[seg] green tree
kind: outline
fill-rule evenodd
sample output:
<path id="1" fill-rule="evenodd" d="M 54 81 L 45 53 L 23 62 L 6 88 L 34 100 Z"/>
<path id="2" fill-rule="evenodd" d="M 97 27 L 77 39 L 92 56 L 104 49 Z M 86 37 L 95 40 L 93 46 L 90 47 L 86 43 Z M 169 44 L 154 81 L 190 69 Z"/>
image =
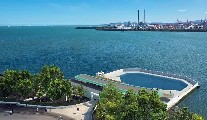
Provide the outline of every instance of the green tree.
<path id="1" fill-rule="evenodd" d="M 81 99 L 84 95 L 84 89 L 82 85 L 79 85 L 75 88 L 77 89 L 77 94 L 75 95 L 78 95 Z"/>
<path id="2" fill-rule="evenodd" d="M 122 119 L 123 115 L 122 108 L 120 106 L 122 105 L 123 99 L 123 95 L 120 91 L 120 90 L 116 88 L 113 84 L 109 84 L 105 86 L 100 94 L 100 99 L 98 103 L 97 104 L 97 112 L 96 110 L 97 115 L 97 119 L 109 119 L 113 120 L 115 119 L 119 120 L 117 119 Z"/>
<path id="3" fill-rule="evenodd" d="M 33 82 L 29 79 L 22 79 L 24 80 L 19 80 L 17 81 L 15 89 L 16 91 L 20 96 L 20 97 L 24 99 L 30 96 L 33 91 L 34 86 L 33 88 Z"/>
<path id="4" fill-rule="evenodd" d="M 45 92 L 45 91 L 40 83 L 39 84 L 37 88 L 36 96 L 39 98 L 40 102 L 41 102 L 42 97 L 47 94 Z"/>
<path id="5" fill-rule="evenodd" d="M 46 90 L 49 84 L 52 80 L 61 79 L 65 78 L 64 77 L 63 74 L 60 69 L 59 67 L 55 66 L 50 66 L 44 65 L 46 66 L 42 67 L 40 74 L 41 75 L 36 77 L 40 77 L 37 79 L 41 80 L 41 84 L 45 90 Z"/>
<path id="6" fill-rule="evenodd" d="M 6 88 L 5 81 L 3 77 L 1 75 L 0 78 L 0 97 L 5 97 L 5 93 L 4 93 Z"/>
<path id="7" fill-rule="evenodd" d="M 58 100 L 67 96 L 71 96 L 72 91 L 71 90 L 71 86 L 70 82 L 67 81 L 62 79 L 54 79 L 56 80 L 52 80 L 49 85 L 46 93 L 48 97 L 52 99 L 54 102 L 54 100 Z"/>
<path id="8" fill-rule="evenodd" d="M 187 108 L 183 108 L 173 113 L 169 113 L 166 109 L 166 104 L 163 103 L 160 99 L 156 91 L 146 91 L 145 89 L 139 90 L 136 94 L 133 90 L 129 90 L 124 94 L 120 93 L 120 90 L 115 87 L 114 85 L 110 84 L 105 86 L 100 94 L 100 99 L 98 103 L 97 102 L 96 115 L 97 119 L 100 120 L 106 119 L 113 120 L 127 120 L 125 119 L 134 120 L 203 120 L 205 119 L 201 116 L 197 114 L 190 112 Z"/>
<path id="9" fill-rule="evenodd" d="M 205 119 L 201 116 L 197 114 L 190 112 L 187 107 L 184 107 L 175 112 L 171 115 L 173 117 L 170 119 L 175 120 L 203 120 Z"/>
<path id="10" fill-rule="evenodd" d="M 68 80 L 63 80 L 65 81 L 66 89 L 67 90 L 66 93 L 66 95 L 69 102 L 72 96 L 72 85 L 70 81 Z"/>
<path id="11" fill-rule="evenodd" d="M 114 85 L 110 84 L 106 86 L 105 86 L 100 94 L 100 99 L 97 105 L 96 113 L 97 119 L 106 119 L 123 120 L 127 119 L 134 120 L 155 120 L 153 119 L 159 120 L 163 120 L 168 119 L 167 113 L 166 110 L 166 105 L 160 101 L 159 97 L 155 91 L 149 92 L 143 89 L 136 93 L 132 90 L 128 90 L 125 94 L 121 93 L 119 89 L 117 89 Z"/>
<path id="12" fill-rule="evenodd" d="M 72 94 L 76 96 L 78 93 L 77 86 L 73 85 L 72 88 Z"/>
<path id="13" fill-rule="evenodd" d="M 129 89 L 131 90 L 128 90 L 124 96 L 124 101 L 122 105 L 122 109 L 124 113 L 122 114 L 124 114 L 123 119 L 126 119 L 135 120 L 139 119 L 139 114 L 138 112 L 139 108 L 137 102 L 137 96 L 133 90 Z"/>
<path id="14" fill-rule="evenodd" d="M 204 117 L 195 113 L 193 113 L 192 118 L 192 120 L 204 120 Z"/>
<path id="15" fill-rule="evenodd" d="M 33 96 L 37 95 L 37 97 L 39 97 L 42 95 L 38 94 L 41 92 L 43 94 L 46 93 L 43 91 L 45 91 L 43 87 L 42 86 L 42 82 L 40 74 L 36 73 L 38 74 L 34 74 L 32 78 L 33 86 L 34 86 L 34 90 L 32 94 L 33 94 Z M 37 93 L 38 91 L 39 93 Z M 44 92 L 44 93 L 43 93 L 43 92 Z M 40 95 L 40 96 L 39 96 L 39 95 Z"/>
<path id="16" fill-rule="evenodd" d="M 17 78 L 22 80 L 23 79 L 27 79 L 31 80 L 33 76 L 32 75 L 29 71 L 25 70 L 21 71 L 19 71 L 20 76 L 18 77 L 20 78 Z"/>
<path id="17" fill-rule="evenodd" d="M 139 114 L 140 112 L 139 118 L 144 120 L 145 119 L 152 119 L 156 118 L 157 119 L 159 118 L 160 120 L 167 119 L 166 110 L 167 105 L 162 102 L 161 102 L 159 97 L 156 91 L 147 92 L 144 88 L 143 90 L 138 91 L 137 97 L 138 103 L 137 103 L 139 107 Z"/>
<path id="18" fill-rule="evenodd" d="M 15 88 L 16 86 L 16 82 L 17 84 L 19 80 L 27 79 L 31 79 L 32 77 L 31 73 L 25 70 L 24 71 L 14 70 L 6 70 L 3 75 L 3 77 L 1 81 L 1 84 L 4 85 L 2 92 L 3 92 L 3 96 L 6 97 L 10 95 L 16 95 L 18 94 Z"/>
<path id="19" fill-rule="evenodd" d="M 2 81 L 4 85 L 3 92 L 4 93 L 3 96 L 6 97 L 10 95 L 15 93 L 15 87 L 16 83 L 20 78 L 21 76 L 19 71 L 15 70 L 6 70 L 3 75 L 3 81 Z"/>

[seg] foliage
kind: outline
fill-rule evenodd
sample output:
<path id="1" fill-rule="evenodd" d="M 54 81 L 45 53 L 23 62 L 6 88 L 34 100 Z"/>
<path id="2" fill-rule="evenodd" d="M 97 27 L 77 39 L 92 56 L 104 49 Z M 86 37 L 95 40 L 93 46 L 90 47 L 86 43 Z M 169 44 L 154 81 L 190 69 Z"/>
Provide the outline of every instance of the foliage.
<path id="1" fill-rule="evenodd" d="M 53 100 L 59 100 L 59 99 L 67 97 L 69 99 L 71 98 L 72 93 L 76 93 L 77 95 L 81 97 L 84 95 L 84 91 L 82 86 L 77 86 L 76 92 L 73 92 L 71 83 L 69 80 L 65 80 L 63 74 L 58 66 L 50 66 L 44 65 L 46 66 L 43 66 L 40 72 L 33 75 L 28 71 L 24 70 L 23 71 L 15 70 L 6 70 L 3 75 L 0 79 L 0 97 L 6 97 L 11 96 L 9 97 L 20 99 L 24 99 L 28 97 L 33 97 L 37 96 L 41 101 L 42 96 L 48 97 Z"/>
<path id="2" fill-rule="evenodd" d="M 82 85 L 78 85 L 77 88 L 77 95 L 80 96 L 81 99 L 84 95 L 84 89 Z"/>
<path id="3" fill-rule="evenodd" d="M 72 86 L 72 94 L 76 96 L 74 97 L 79 100 L 83 97 L 85 93 L 84 90 L 83 86 L 82 85 L 78 85 L 76 86 Z"/>
<path id="4" fill-rule="evenodd" d="M 72 92 L 71 90 L 71 86 L 70 82 L 67 81 L 62 79 L 54 79 L 56 80 L 52 80 L 49 85 L 47 91 L 47 93 L 48 97 L 52 99 L 53 100 L 57 100 L 61 99 L 61 98 L 69 95 L 70 96 Z"/>
<path id="5" fill-rule="evenodd" d="M 34 89 L 33 93 L 34 97 L 36 95 L 39 97 L 44 95 L 40 95 L 45 93 L 45 91 L 42 86 L 41 84 L 42 82 L 41 83 L 41 78 L 39 73 L 36 74 L 35 73 L 32 79 Z M 40 92 L 41 92 L 41 93 L 40 94 Z"/>
<path id="6" fill-rule="evenodd" d="M 184 107 L 175 112 L 171 115 L 173 117 L 170 119 L 177 120 L 203 120 L 205 119 L 201 116 L 197 114 L 193 113 L 188 110 L 188 108 Z"/>
<path id="7" fill-rule="evenodd" d="M 166 119 L 165 116 L 164 112 L 166 111 L 166 110 L 167 105 L 162 102 L 161 102 L 159 97 L 156 91 L 147 92 L 144 88 L 143 90 L 138 91 L 137 98 L 137 103 L 139 107 L 139 112 L 143 114 L 138 115 L 140 119 L 150 119 L 159 118 L 161 120 Z"/>
<path id="8" fill-rule="evenodd" d="M 123 116 L 121 110 L 122 110 L 120 106 L 122 105 L 123 99 L 123 95 L 120 91 L 120 90 L 116 88 L 113 84 L 108 84 L 110 85 L 105 86 L 100 94 L 100 99 L 97 105 L 98 105 L 97 110 L 97 118 L 100 119 L 106 119 L 104 118 L 113 120 L 116 119 L 122 119 Z"/>
<path id="9" fill-rule="evenodd" d="M 46 96 L 53 100 L 57 100 L 67 96 L 70 100 L 72 92 L 72 88 L 71 84 L 69 80 L 64 80 L 64 77 L 62 72 L 59 67 L 55 66 L 50 66 L 44 65 L 46 66 L 43 66 L 40 73 L 39 74 L 35 74 L 34 77 L 33 82 L 34 80 L 34 86 L 36 93 L 36 94 L 39 98 L 43 98 L 41 97 Z"/>
<path id="10" fill-rule="evenodd" d="M 27 79 L 21 79 L 23 80 L 19 80 L 16 84 L 16 87 L 15 88 L 17 93 L 24 98 L 28 97 L 32 92 L 33 90 L 33 82 L 31 80 Z"/>
<path id="11" fill-rule="evenodd" d="M 45 65 L 44 68 L 43 66 L 39 75 L 37 75 L 38 80 L 40 80 L 41 84 L 45 90 L 46 89 L 47 89 L 48 86 L 52 80 L 61 79 L 65 78 L 64 77 L 63 74 L 60 69 L 59 67 L 55 66 L 49 66 Z"/>
<path id="12" fill-rule="evenodd" d="M 6 70 L 3 75 L 3 79 L 2 77 L 1 82 L 2 88 L 1 86 L 2 96 L 5 97 L 6 97 L 10 95 L 17 95 L 16 90 L 17 90 L 16 87 L 17 87 L 16 85 L 19 81 L 24 79 L 28 79 L 28 80 L 32 78 L 32 76 L 30 72 L 23 70 L 25 71 L 13 70 Z"/>
<path id="13" fill-rule="evenodd" d="M 132 120 L 134 120 L 138 119 L 136 114 L 138 111 L 138 105 L 136 104 L 137 100 L 137 96 L 132 90 L 128 90 L 125 95 L 124 98 L 124 102 L 122 108 L 123 109 L 124 109 L 123 119 L 128 119 L 130 115 L 130 119 Z"/>
<path id="14" fill-rule="evenodd" d="M 45 94 L 45 91 L 41 85 L 39 83 L 37 90 L 36 95 L 39 99 L 40 97 L 40 101 L 41 99 Z"/>
<path id="15" fill-rule="evenodd" d="M 4 86 L 6 86 L 5 83 L 4 78 L 0 76 L 0 96 L 5 96 L 5 93 L 4 92 L 6 87 Z"/>
<path id="16" fill-rule="evenodd" d="M 156 91 L 146 91 L 145 89 L 141 90 L 136 93 L 132 90 L 128 90 L 125 94 L 122 94 L 119 89 L 117 89 L 113 84 L 109 84 L 104 87 L 102 92 L 100 94 L 100 99 L 98 103 L 97 102 L 96 114 L 96 118 L 99 120 L 107 119 L 112 120 L 204 120 L 203 117 L 198 115 L 194 113 L 189 112 L 187 109 L 183 108 L 176 112 L 172 115 L 169 116 L 168 110 L 167 112 L 166 109 L 167 105 L 163 103 L 160 99 Z M 174 117 L 169 117 L 172 116 Z"/>

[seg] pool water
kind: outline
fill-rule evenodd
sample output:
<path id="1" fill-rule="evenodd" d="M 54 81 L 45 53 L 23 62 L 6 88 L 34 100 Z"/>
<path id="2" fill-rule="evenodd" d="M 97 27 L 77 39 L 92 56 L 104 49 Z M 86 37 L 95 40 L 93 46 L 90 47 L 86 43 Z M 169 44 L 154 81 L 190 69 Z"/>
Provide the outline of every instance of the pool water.
<path id="1" fill-rule="evenodd" d="M 173 79 L 162 77 L 151 75 L 144 74 L 140 73 L 128 73 L 120 76 L 121 81 L 127 84 L 132 85 L 148 88 L 157 88 L 165 90 L 176 90 L 180 91 L 183 90 L 186 86 L 187 88 L 187 84 L 179 80 Z"/>

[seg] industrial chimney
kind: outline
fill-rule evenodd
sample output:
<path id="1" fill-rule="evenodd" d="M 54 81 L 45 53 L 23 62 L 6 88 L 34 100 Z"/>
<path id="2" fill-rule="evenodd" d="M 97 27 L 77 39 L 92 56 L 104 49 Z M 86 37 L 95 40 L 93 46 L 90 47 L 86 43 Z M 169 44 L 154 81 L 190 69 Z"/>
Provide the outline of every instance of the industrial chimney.
<path id="1" fill-rule="evenodd" d="M 144 24 L 145 22 L 145 8 L 144 10 Z"/>
<path id="2" fill-rule="evenodd" d="M 139 9 L 138 11 L 138 25 L 137 26 L 139 30 Z"/>

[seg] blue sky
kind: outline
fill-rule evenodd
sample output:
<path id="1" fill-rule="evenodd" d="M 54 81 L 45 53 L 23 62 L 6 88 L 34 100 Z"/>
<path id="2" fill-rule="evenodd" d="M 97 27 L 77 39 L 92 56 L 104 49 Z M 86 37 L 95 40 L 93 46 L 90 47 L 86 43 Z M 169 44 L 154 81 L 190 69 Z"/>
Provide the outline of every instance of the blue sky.
<path id="1" fill-rule="evenodd" d="M 143 19 L 143 10 L 146 9 L 146 22 L 174 22 L 178 19 L 182 21 L 191 20 L 195 20 L 207 17 L 207 0 L 0 0 L 0 25 L 79 25 L 96 24 L 100 24 L 114 22 L 133 21 L 137 21 L 137 10 L 140 9 L 140 16 L 141 22 Z"/>

